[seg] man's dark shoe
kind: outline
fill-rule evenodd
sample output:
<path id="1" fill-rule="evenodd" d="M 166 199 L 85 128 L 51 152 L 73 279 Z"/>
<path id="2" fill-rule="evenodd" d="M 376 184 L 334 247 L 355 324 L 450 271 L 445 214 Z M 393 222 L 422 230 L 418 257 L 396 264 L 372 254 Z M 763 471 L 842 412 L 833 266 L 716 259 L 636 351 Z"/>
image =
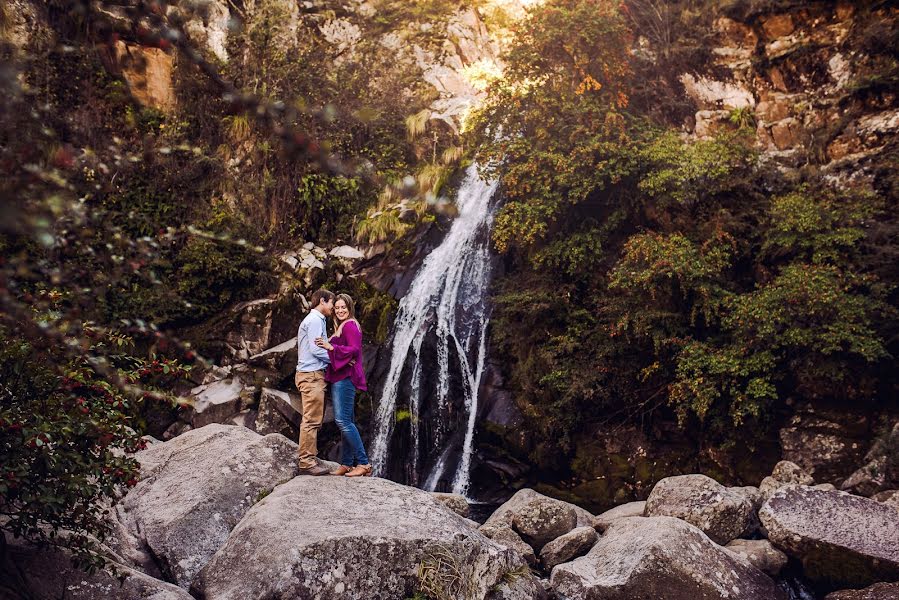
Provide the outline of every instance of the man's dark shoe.
<path id="1" fill-rule="evenodd" d="M 299 475 L 311 475 L 316 476 L 329 475 L 331 472 L 331 470 L 323 464 L 318 463 L 312 467 L 304 468 L 299 468 Z"/>

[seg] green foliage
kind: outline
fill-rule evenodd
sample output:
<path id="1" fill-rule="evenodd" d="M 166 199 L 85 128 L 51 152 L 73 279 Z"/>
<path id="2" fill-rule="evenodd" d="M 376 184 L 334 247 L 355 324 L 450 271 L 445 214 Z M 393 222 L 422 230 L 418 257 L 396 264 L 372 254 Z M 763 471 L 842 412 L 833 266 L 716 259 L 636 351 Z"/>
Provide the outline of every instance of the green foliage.
<path id="1" fill-rule="evenodd" d="M 69 547 L 80 564 L 93 567 L 103 564 L 95 542 L 104 538 L 109 528 L 103 502 L 116 499 L 124 488 L 136 485 L 140 467 L 131 455 L 146 445 L 135 425 L 135 409 L 143 401 L 140 396 L 128 395 L 96 373 L 83 357 L 66 357 L 62 347 L 42 349 L 0 327 L 0 462 L 3 466 L 0 481 L 0 530 L 34 542 Z M 150 383 L 169 385 L 186 372 L 179 363 L 167 360 L 145 361 L 129 355 L 131 340 L 123 335 L 97 329 L 86 329 L 95 350 L 103 350 L 119 376 L 132 384 L 143 383 L 145 390 L 153 389 Z"/>
<path id="2" fill-rule="evenodd" d="M 731 186 L 735 168 L 746 167 L 752 153 L 742 144 L 736 143 L 739 139 L 726 137 L 687 143 L 674 132 L 670 131 L 659 136 L 640 151 L 643 173 L 638 184 L 638 190 L 661 202 L 670 202 L 691 206 L 697 202 L 700 196 L 710 196 Z"/>
<path id="3" fill-rule="evenodd" d="M 272 268 L 267 257 L 237 240 L 222 240 L 192 235 L 175 258 L 177 278 L 173 282 L 180 298 L 192 319 L 204 319 L 220 311 L 235 300 L 245 299 L 262 285 L 271 279 Z"/>
<path id="4" fill-rule="evenodd" d="M 349 237 L 353 219 L 372 199 L 364 194 L 362 183 L 359 179 L 313 173 L 305 175 L 299 181 L 297 201 L 297 207 L 294 213 L 295 223 L 291 227 L 292 234 L 304 240 L 333 237 L 344 238 Z"/>

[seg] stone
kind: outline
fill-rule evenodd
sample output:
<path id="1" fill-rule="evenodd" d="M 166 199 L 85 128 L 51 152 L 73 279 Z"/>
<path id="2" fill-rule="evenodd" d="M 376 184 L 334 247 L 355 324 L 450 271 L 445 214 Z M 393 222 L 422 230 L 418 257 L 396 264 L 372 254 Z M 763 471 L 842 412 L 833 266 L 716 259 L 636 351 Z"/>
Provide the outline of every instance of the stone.
<path id="1" fill-rule="evenodd" d="M 269 369 L 284 379 L 290 379 L 295 371 L 297 363 L 297 345 L 295 336 L 286 341 L 265 350 L 257 354 L 250 356 L 247 360 L 248 364 L 258 367 Z"/>
<path id="2" fill-rule="evenodd" d="M 225 600 L 251 598 L 286 598 L 332 600 L 351 598 L 384 599 L 409 597 L 422 587 L 423 581 L 440 584 L 447 597 L 489 598 L 494 585 L 503 587 L 503 598 L 539 598 L 541 588 L 519 555 L 470 528 L 461 517 L 437 503 L 428 492 L 379 478 L 303 477 L 291 479 L 254 505 L 198 576 L 191 589 L 195 596 Z"/>
<path id="3" fill-rule="evenodd" d="M 644 516 L 646 501 L 636 501 L 620 505 L 604 512 L 593 518 L 593 528 L 601 533 L 605 531 L 612 522 L 620 518 L 633 517 L 640 517 Z"/>
<path id="4" fill-rule="evenodd" d="M 516 511 L 512 518 L 512 528 L 539 553 L 545 544 L 562 535 L 566 534 L 577 526 L 577 517 L 573 509 L 555 502 L 542 501 L 538 499 L 530 502 Z"/>
<path id="5" fill-rule="evenodd" d="M 866 414 L 820 403 L 803 402 L 798 404 L 788 426 L 779 431 L 783 458 L 798 465 L 817 480 L 833 482 L 838 485 L 861 464 L 870 442 L 870 420 Z"/>
<path id="6" fill-rule="evenodd" d="M 500 524 L 501 525 L 484 525 L 478 528 L 482 534 L 500 544 L 518 553 L 526 562 L 531 568 L 536 567 L 538 563 L 536 555 L 533 548 L 528 544 L 509 526 Z"/>
<path id="7" fill-rule="evenodd" d="M 596 530 L 591 527 L 579 527 L 545 544 L 540 553 L 540 559 L 545 571 L 551 571 L 556 565 L 564 563 L 587 553 L 597 541 L 598 537 Z"/>
<path id="8" fill-rule="evenodd" d="M 755 567 L 771 576 L 776 577 L 787 563 L 788 556 L 778 549 L 766 539 L 755 540 L 735 539 L 728 543 L 725 548 L 749 561 Z"/>
<path id="9" fill-rule="evenodd" d="M 894 457 L 895 449 L 899 449 L 899 423 L 896 423 L 890 432 L 885 436 L 878 439 L 865 456 L 866 464 L 850 475 L 840 486 L 842 490 L 865 496 L 872 496 L 878 492 L 893 488 L 899 484 L 899 461 Z"/>
<path id="10" fill-rule="evenodd" d="M 155 108 L 165 112 L 173 110 L 176 104 L 175 88 L 172 81 L 174 62 L 174 57 L 161 49 L 126 43 L 120 40 L 115 43 L 115 52 L 117 63 L 134 99 L 144 106 Z"/>
<path id="11" fill-rule="evenodd" d="M 118 505 L 120 515 L 128 530 L 155 557 L 165 578 L 187 589 L 196 574 L 226 540 L 231 530 L 260 497 L 279 484 L 295 476 L 297 472 L 297 445 L 279 435 L 262 436 L 242 427 L 214 424 L 185 433 L 169 442 L 153 445 L 135 455 L 141 466 L 141 479 Z"/>
<path id="12" fill-rule="evenodd" d="M 735 493 L 707 476 L 696 474 L 664 478 L 655 485 L 646 502 L 645 515 L 649 517 L 658 516 L 667 516 L 679 518 L 696 526 L 716 542 L 723 545 L 747 531 L 752 523 L 753 505 L 743 494 Z"/>
<path id="13" fill-rule="evenodd" d="M 237 377 L 230 379 L 218 381 L 207 385 L 198 386 L 192 389 L 190 399 L 191 403 L 187 417 L 191 425 L 195 429 L 214 423 L 225 423 L 233 416 L 240 412 L 244 398 L 253 393 L 252 388 L 247 388 Z"/>
<path id="14" fill-rule="evenodd" d="M 73 566 L 68 552 L 58 548 L 38 548 L 18 539 L 9 537 L 0 567 L 0 598 L 34 598 L 38 599 L 63 598 L 74 600 L 192 600 L 191 596 L 183 589 L 145 574 L 114 561 L 105 568 L 90 574 Z M 112 574 L 109 567 L 118 570 L 119 578 Z"/>
<path id="15" fill-rule="evenodd" d="M 785 600 L 786 596 L 770 578 L 747 562 L 710 540 L 701 530 L 682 520 L 670 517 L 630 518 L 614 520 L 587 555 L 554 567 L 551 577 L 552 587 L 561 598 L 625 600 L 658 598 L 668 600 L 756 599 Z"/>
<path id="16" fill-rule="evenodd" d="M 231 29 L 230 22 L 231 17 L 226 0 L 206 0 L 201 3 L 183 3 L 169 7 L 168 17 L 172 18 L 178 12 L 183 21 L 183 26 L 192 41 L 203 46 L 222 62 L 227 62 L 228 56 L 226 45 L 229 30 Z M 195 6 L 197 10 L 190 10 Z"/>
<path id="17" fill-rule="evenodd" d="M 896 600 L 899 596 L 899 582 L 893 583 L 881 582 L 865 588 L 861 589 L 840 590 L 829 594 L 823 600 Z"/>
<path id="18" fill-rule="evenodd" d="M 229 423 L 247 428 L 256 432 L 256 425 L 257 411 L 248 409 L 232 417 Z"/>
<path id="19" fill-rule="evenodd" d="M 896 508 L 899 509 L 899 490 L 887 490 L 876 494 L 871 498 L 877 501 Z"/>
<path id="20" fill-rule="evenodd" d="M 799 122 L 793 118 L 789 118 L 776 122 L 771 126 L 770 131 L 774 143 L 778 150 L 785 150 L 794 147 L 799 144 L 800 140 L 801 127 Z"/>
<path id="21" fill-rule="evenodd" d="M 830 587 L 864 586 L 879 581 L 899 578 L 899 511 L 876 501 L 842 492 L 818 491 L 802 485 L 778 489 L 762 507 L 759 515 L 769 540 L 784 551 L 802 562 L 805 576 L 811 580 Z"/>
<path id="22" fill-rule="evenodd" d="M 576 527 L 592 526 L 593 520 L 593 515 L 576 505 L 546 496 L 528 488 L 524 488 L 515 493 L 509 500 L 497 508 L 491 516 L 485 521 L 485 525 L 505 524 L 511 526 L 515 514 L 522 508 L 532 502 L 556 503 L 561 506 L 570 508 L 574 511 L 577 518 Z"/>
<path id="23" fill-rule="evenodd" d="M 780 461 L 775 466 L 771 475 L 763 479 L 758 488 L 766 500 L 769 497 L 778 489 L 787 485 L 810 485 L 814 484 L 814 479 L 804 470 L 795 463 L 788 461 Z"/>
<path id="24" fill-rule="evenodd" d="M 718 81 L 702 77 L 697 77 L 689 73 L 681 75 L 680 80 L 689 96 L 703 109 L 717 109 L 724 108 L 729 109 L 751 107 L 755 106 L 756 102 L 753 93 L 741 85 L 733 82 Z"/>
<path id="25" fill-rule="evenodd" d="M 468 502 L 465 497 L 459 494 L 432 492 L 432 496 L 439 502 L 455 513 L 465 518 L 469 517 L 470 509 Z"/>
<path id="26" fill-rule="evenodd" d="M 770 39 L 775 39 L 785 37 L 790 35 L 795 31 L 795 26 L 791 14 L 780 14 L 771 16 L 762 21 L 762 28 L 766 35 Z"/>
<path id="27" fill-rule="evenodd" d="M 695 123 L 694 132 L 697 137 L 702 138 L 713 137 L 717 132 L 726 127 L 730 116 L 730 112 L 726 110 L 701 110 L 695 113 Z"/>
<path id="28" fill-rule="evenodd" d="M 365 256 L 363 252 L 353 246 L 343 245 L 333 248 L 329 253 L 330 255 L 338 258 L 342 258 L 350 260 L 356 260 L 363 259 Z"/>

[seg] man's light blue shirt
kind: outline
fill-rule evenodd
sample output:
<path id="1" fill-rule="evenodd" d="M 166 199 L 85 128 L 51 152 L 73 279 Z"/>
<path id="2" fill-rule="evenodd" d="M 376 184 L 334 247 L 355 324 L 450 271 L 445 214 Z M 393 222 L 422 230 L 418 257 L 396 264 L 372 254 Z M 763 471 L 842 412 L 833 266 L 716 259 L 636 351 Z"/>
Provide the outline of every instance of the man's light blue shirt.
<path id="1" fill-rule="evenodd" d="M 326 327 L 326 319 L 324 315 L 313 308 L 299 326 L 297 335 L 298 357 L 297 372 L 312 372 L 326 369 L 330 361 L 327 350 L 316 345 L 314 340 L 319 337 L 327 338 Z"/>

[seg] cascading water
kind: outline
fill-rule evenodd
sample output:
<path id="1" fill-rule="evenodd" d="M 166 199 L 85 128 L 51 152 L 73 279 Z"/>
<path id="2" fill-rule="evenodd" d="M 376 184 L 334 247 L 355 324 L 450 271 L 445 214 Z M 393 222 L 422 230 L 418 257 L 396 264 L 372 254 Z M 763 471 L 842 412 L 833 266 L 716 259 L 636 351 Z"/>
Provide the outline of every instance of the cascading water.
<path id="1" fill-rule="evenodd" d="M 381 394 L 375 421 L 375 439 L 371 453 L 376 475 L 386 476 L 390 471 L 391 447 L 398 420 L 409 420 L 408 454 L 401 459 L 407 462 L 408 482 L 418 486 L 424 474 L 424 488 L 434 490 L 447 476 L 447 468 L 455 466 L 451 485 L 453 493 L 467 493 L 478 400 L 477 396 L 485 361 L 489 309 L 486 297 L 492 268 L 489 250 L 489 235 L 498 183 L 480 179 L 474 164 L 467 169 L 456 200 L 458 213 L 442 243 L 428 255 L 399 306 L 391 344 L 390 363 Z M 432 417 L 425 438 L 422 433 L 427 414 Z M 453 427 L 452 422 L 464 423 L 464 435 Z M 423 347 L 436 346 L 436 353 L 423 352 Z M 457 414 L 459 407 L 464 410 L 464 420 Z"/>

